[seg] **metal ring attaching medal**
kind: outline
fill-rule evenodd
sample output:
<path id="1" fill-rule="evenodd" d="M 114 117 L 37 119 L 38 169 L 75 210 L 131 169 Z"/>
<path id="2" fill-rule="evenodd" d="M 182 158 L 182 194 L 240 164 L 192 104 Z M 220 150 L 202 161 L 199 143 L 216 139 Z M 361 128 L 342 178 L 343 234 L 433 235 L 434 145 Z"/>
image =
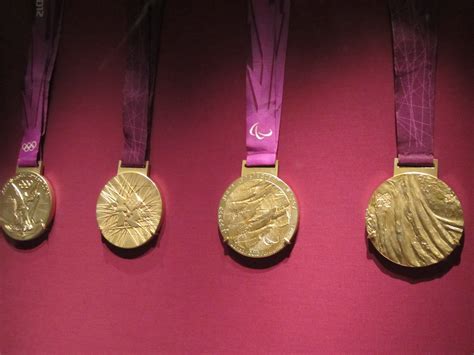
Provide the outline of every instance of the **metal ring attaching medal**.
<path id="1" fill-rule="evenodd" d="M 41 162 L 39 168 L 18 168 L 16 175 L 9 179 L 0 192 L 0 224 L 5 233 L 11 238 L 18 241 L 26 241 L 34 239 L 42 235 L 48 228 L 54 216 L 55 203 L 53 190 L 50 184 L 45 177 L 41 175 Z"/>
<path id="2" fill-rule="evenodd" d="M 246 168 L 244 161 L 242 176 L 231 184 L 225 192 L 220 202 L 218 213 L 219 228 L 225 243 L 238 253 L 248 257 L 258 258 L 267 257 L 279 252 L 287 245 L 291 243 L 296 231 L 298 222 L 298 205 L 293 192 L 287 184 L 276 176 L 276 168 Z"/>
<path id="3" fill-rule="evenodd" d="M 162 217 L 163 206 L 160 192 L 156 185 L 147 175 L 147 167 L 143 169 L 119 167 L 119 173 L 106 184 L 98 197 L 96 212 L 98 225 L 104 238 L 110 243 L 117 247 L 126 249 L 135 248 L 143 245 L 149 241 L 156 233 L 159 228 Z"/>
<path id="4" fill-rule="evenodd" d="M 393 177 L 387 180 L 378 187 L 371 197 L 366 214 L 366 226 L 368 238 L 380 254 L 396 264 L 409 267 L 423 267 L 437 263 L 445 259 L 459 244 L 462 236 L 464 223 L 462 210 L 460 202 L 453 190 L 445 183 L 437 178 L 437 160 L 434 168 L 400 168 L 395 159 L 395 173 Z"/>

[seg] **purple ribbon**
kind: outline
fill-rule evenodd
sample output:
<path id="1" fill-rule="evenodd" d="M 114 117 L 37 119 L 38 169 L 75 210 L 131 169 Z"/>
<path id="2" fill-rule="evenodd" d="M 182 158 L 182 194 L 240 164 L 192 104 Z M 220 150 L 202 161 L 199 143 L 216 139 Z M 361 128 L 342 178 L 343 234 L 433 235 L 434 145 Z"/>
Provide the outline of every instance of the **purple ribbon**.
<path id="1" fill-rule="evenodd" d="M 156 0 L 129 1 L 131 8 L 129 8 L 131 30 L 128 38 L 127 61 L 123 94 L 123 129 L 125 141 L 122 156 L 122 166 L 144 167 L 147 154 L 154 94 L 160 18 L 162 1 Z"/>
<path id="2" fill-rule="evenodd" d="M 28 62 L 24 80 L 24 90 L 23 94 L 24 110 L 24 133 L 18 158 L 18 166 L 37 166 L 40 158 L 41 152 L 42 139 L 45 133 L 48 110 L 48 103 L 50 84 L 58 49 L 62 17 L 63 0 L 34 0 L 35 8 L 35 17 L 32 29 L 32 40 L 30 48 Z"/>
<path id="3" fill-rule="evenodd" d="M 270 166 L 275 165 L 278 145 L 279 131 L 283 94 L 284 72 L 288 34 L 290 0 L 249 0 L 249 19 L 251 38 L 251 51 L 248 61 L 247 69 L 246 92 L 247 110 L 246 114 L 247 130 L 246 138 L 247 154 L 247 166 Z"/>
<path id="4" fill-rule="evenodd" d="M 407 166 L 433 166 L 433 137 L 435 74 L 437 43 L 435 5 L 435 0 L 390 0 L 390 5 L 393 39 L 394 72 L 395 80 L 395 100 L 397 135 L 397 145 L 399 164 Z"/>

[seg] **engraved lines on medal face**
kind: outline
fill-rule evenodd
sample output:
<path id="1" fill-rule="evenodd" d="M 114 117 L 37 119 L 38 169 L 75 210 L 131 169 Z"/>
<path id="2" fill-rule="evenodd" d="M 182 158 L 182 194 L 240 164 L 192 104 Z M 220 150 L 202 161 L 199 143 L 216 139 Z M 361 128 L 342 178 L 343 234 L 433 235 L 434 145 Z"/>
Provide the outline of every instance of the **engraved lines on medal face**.
<path id="1" fill-rule="evenodd" d="M 371 199 L 367 213 L 367 230 L 369 238 L 380 253 L 392 261 L 401 265 L 418 267 L 430 265 L 440 261 L 450 254 L 459 243 L 463 229 L 463 218 L 460 203 L 450 188 L 440 180 L 434 177 L 423 174 L 402 174 L 394 177 L 383 183 L 375 192 Z"/>
<path id="2" fill-rule="evenodd" d="M 145 242 L 156 232 L 161 216 L 161 200 L 154 185 L 145 177 L 138 174 L 129 174 L 121 174 L 111 180 L 105 187 L 101 193 L 97 211 L 99 225 L 104 235 L 104 237 L 116 245 L 121 245 L 130 247 L 142 245 Z"/>
<path id="3" fill-rule="evenodd" d="M 1 202 L 1 211 L 0 220 L 4 228 L 13 238 L 26 239 L 33 238 L 40 232 L 45 229 L 49 219 L 51 203 L 49 190 L 47 184 L 40 178 L 32 174 L 22 174 L 11 179 L 6 185 L 2 191 Z"/>
<path id="4" fill-rule="evenodd" d="M 406 131 L 409 137 L 407 144 L 409 148 L 422 148 L 432 144 L 432 129 L 434 90 L 434 54 L 436 50 L 436 39 L 430 28 L 431 15 L 426 13 L 424 21 L 419 21 L 412 17 L 419 16 L 419 9 L 410 9 L 417 6 L 416 2 L 406 1 L 391 4 L 393 33 L 394 37 L 394 66 L 396 77 L 396 83 L 402 94 L 396 95 L 397 105 L 397 129 Z"/>
<path id="5" fill-rule="evenodd" d="M 290 242 L 290 223 L 292 206 L 284 191 L 278 186 L 267 180 L 254 178 L 241 183 L 231 186 L 232 191 L 225 196 L 226 202 L 225 210 L 221 210 L 221 232 L 231 245 L 245 254 L 249 253 L 253 255 L 266 254 L 270 255 L 274 249 L 280 250 L 282 244 Z"/>

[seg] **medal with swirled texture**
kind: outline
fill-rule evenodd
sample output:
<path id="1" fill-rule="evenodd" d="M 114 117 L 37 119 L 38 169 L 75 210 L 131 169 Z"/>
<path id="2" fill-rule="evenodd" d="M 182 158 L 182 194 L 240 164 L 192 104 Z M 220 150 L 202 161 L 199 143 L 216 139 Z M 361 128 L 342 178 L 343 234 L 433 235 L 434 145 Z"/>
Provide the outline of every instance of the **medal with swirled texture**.
<path id="1" fill-rule="evenodd" d="M 460 243 L 464 224 L 463 213 L 460 202 L 453 190 L 438 177 L 438 162 L 433 157 L 434 86 L 437 41 L 435 24 L 436 16 L 433 2 L 391 0 L 390 5 L 393 36 L 398 158 L 394 160 L 394 176 L 380 185 L 372 195 L 366 214 L 366 226 L 368 238 L 380 254 L 394 263 L 408 267 L 423 267 L 438 263 L 446 258 Z"/>
<path id="2" fill-rule="evenodd" d="M 154 94 L 155 76 L 158 42 L 159 24 L 162 2 L 150 2 L 141 1 L 131 3 L 132 8 L 129 12 L 132 20 L 131 26 L 132 31 L 128 39 L 128 52 L 124 91 L 123 124 L 125 140 L 123 155 L 118 168 L 118 174 L 105 185 L 99 196 L 96 209 L 97 221 L 103 237 L 114 246 L 126 249 L 135 248 L 143 245 L 153 238 L 159 228 L 162 218 L 163 206 L 160 192 L 156 185 L 148 176 L 148 162 L 146 158 L 151 120 L 151 110 Z"/>
<path id="3" fill-rule="evenodd" d="M 0 192 L 0 224 L 4 232 L 11 238 L 18 241 L 26 241 L 34 239 L 42 235 L 47 229 L 53 219 L 55 208 L 54 192 L 51 185 L 43 175 L 43 164 L 40 159 L 43 137 L 45 133 L 48 110 L 49 88 L 57 54 L 62 17 L 62 10 L 63 2 L 59 0 L 46 0 L 42 3 L 34 2 L 36 8 L 28 64 L 24 81 L 24 119 L 25 127 L 15 176 L 9 179 Z"/>
<path id="4" fill-rule="evenodd" d="M 283 90 L 284 70 L 288 32 L 289 11 L 290 1 L 286 0 L 281 2 L 249 1 L 249 15 L 251 38 L 251 54 L 247 69 L 247 134 L 246 138 L 247 148 L 247 160 L 243 162 L 241 177 L 234 181 L 226 190 L 220 202 L 218 213 L 218 222 L 220 231 L 225 243 L 238 253 L 248 257 L 257 258 L 267 257 L 279 252 L 292 242 L 298 223 L 298 206 L 293 191 L 285 182 L 278 177 L 278 163 L 276 159 Z"/>

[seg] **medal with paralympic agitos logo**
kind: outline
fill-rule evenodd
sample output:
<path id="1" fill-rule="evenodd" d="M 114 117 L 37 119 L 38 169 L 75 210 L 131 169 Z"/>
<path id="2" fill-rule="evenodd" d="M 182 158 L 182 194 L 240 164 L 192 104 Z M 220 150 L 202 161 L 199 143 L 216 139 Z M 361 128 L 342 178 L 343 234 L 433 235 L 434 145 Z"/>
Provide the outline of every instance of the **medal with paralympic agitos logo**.
<path id="1" fill-rule="evenodd" d="M 247 159 L 243 161 L 241 177 L 234 181 L 226 190 L 220 202 L 218 213 L 218 222 L 220 231 L 225 243 L 238 253 L 248 257 L 257 258 L 268 257 L 280 251 L 293 241 L 298 222 L 298 205 L 293 192 L 287 184 L 277 176 L 278 170 L 277 151 L 283 91 L 284 71 L 288 32 L 290 1 L 250 0 L 249 5 L 249 17 L 251 37 L 251 52 L 247 69 L 246 93 L 247 109 L 247 133 L 246 137 Z"/>
<path id="2" fill-rule="evenodd" d="M 397 138 L 398 157 L 394 164 L 394 176 L 381 184 L 372 195 L 366 214 L 366 226 L 368 238 L 380 254 L 394 263 L 408 267 L 423 267 L 438 263 L 446 258 L 459 245 L 464 225 L 463 213 L 460 202 L 453 190 L 438 177 L 438 167 L 437 160 L 433 158 L 433 136 L 435 73 L 437 43 L 435 6 L 433 1 L 410 1 L 390 0 L 393 41 Z"/>
<path id="3" fill-rule="evenodd" d="M 35 5 L 35 15 L 32 30 L 32 38 L 24 81 L 23 99 L 24 103 L 24 132 L 18 159 L 16 175 L 9 179 L 0 192 L 0 224 L 4 232 L 13 239 L 19 241 L 26 241 L 34 239 L 40 236 L 47 230 L 54 216 L 55 206 L 54 192 L 50 183 L 43 175 L 42 150 L 42 143 L 46 128 L 50 84 L 57 54 L 62 18 L 63 0 L 45 0 L 41 2 L 30 1 Z"/>
<path id="4" fill-rule="evenodd" d="M 97 201 L 96 213 L 98 225 L 104 238 L 110 243 L 116 247 L 128 249 L 139 247 L 151 240 L 158 230 L 162 219 L 163 205 L 160 192 L 156 185 L 148 176 L 149 163 L 146 159 L 151 122 L 154 93 L 159 31 L 162 7 L 162 1 L 134 1 L 130 2 L 132 8 L 129 12 L 131 19 L 129 36 L 127 40 L 127 62 L 123 94 L 124 98 L 123 111 L 124 148 L 122 155 L 122 159 L 119 163 L 117 176 L 108 181 L 102 190 Z"/>

